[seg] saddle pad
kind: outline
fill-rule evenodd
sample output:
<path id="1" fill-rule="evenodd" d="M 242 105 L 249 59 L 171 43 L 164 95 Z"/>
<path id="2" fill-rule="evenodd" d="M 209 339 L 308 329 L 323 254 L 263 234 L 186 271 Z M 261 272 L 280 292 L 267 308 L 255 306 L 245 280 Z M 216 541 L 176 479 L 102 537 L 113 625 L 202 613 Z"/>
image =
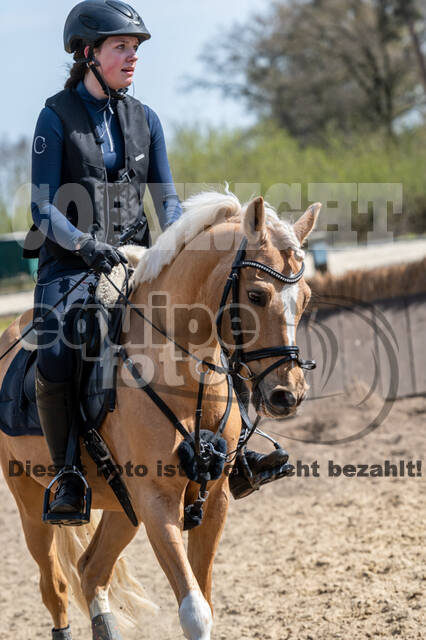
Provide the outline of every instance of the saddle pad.
<path id="1" fill-rule="evenodd" d="M 5 375 L 0 391 L 0 429 L 10 436 L 37 435 L 43 435 L 41 428 L 35 400 L 35 383 L 36 351 L 28 351 L 22 348 L 15 356 Z"/>
<path id="2" fill-rule="evenodd" d="M 43 435 L 36 406 L 35 385 L 35 376 L 37 352 L 21 349 L 14 358 L 7 372 L 0 390 L 0 429 L 10 436 L 37 435 Z M 103 351 L 103 357 L 94 363 L 85 364 L 80 401 L 81 422 L 80 427 L 82 432 L 89 428 L 99 429 L 108 411 L 113 410 L 115 402 L 116 368 L 117 360 L 113 349 Z"/>
<path id="3" fill-rule="evenodd" d="M 80 431 L 84 432 L 90 428 L 99 429 L 108 411 L 114 410 L 115 404 L 117 353 L 116 344 L 121 331 L 123 315 L 120 306 L 109 310 L 107 328 L 109 339 L 101 338 L 97 359 L 85 361 L 83 368 L 80 392 Z M 6 373 L 0 391 L 0 429 L 10 436 L 35 435 L 43 435 L 36 406 L 35 383 L 35 375 L 37 356 L 37 349 L 31 350 L 25 345 L 15 356 Z M 96 329 L 90 322 L 93 314 L 85 317 L 92 335 Z"/>
<path id="4" fill-rule="evenodd" d="M 109 283 L 104 274 L 101 274 L 96 291 L 96 296 L 105 306 L 112 306 L 116 304 L 118 299 L 118 294 L 116 289 Z M 130 276 L 130 280 L 129 285 L 132 286 L 133 280 L 133 273 L 147 249 L 148 248 L 136 245 L 125 245 L 119 249 L 127 257 Z M 114 267 L 108 277 L 120 291 L 123 291 L 125 280 L 125 272 L 122 264 Z"/>

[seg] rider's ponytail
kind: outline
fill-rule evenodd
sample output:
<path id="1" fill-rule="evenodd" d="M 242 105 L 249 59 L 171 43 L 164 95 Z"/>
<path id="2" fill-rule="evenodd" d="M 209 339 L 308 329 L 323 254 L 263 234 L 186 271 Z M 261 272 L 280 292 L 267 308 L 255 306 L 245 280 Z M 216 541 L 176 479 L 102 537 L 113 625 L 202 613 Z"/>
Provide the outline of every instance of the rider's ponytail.
<path id="1" fill-rule="evenodd" d="M 85 45 L 81 44 L 75 52 L 73 57 L 75 62 L 74 63 L 70 70 L 70 74 L 65 84 L 64 89 L 69 88 L 73 89 L 76 88 L 80 81 L 84 80 L 87 69 L 85 53 Z M 94 44 L 90 46 L 89 57 L 93 56 L 93 50 L 101 47 L 106 38 L 102 37 L 97 40 Z"/>
<path id="2" fill-rule="evenodd" d="M 87 70 L 86 63 L 81 61 L 84 57 L 84 49 L 82 48 L 75 51 L 74 56 L 74 63 L 70 70 L 70 74 L 65 84 L 65 89 L 70 88 L 76 88 L 80 81 L 84 79 Z"/>

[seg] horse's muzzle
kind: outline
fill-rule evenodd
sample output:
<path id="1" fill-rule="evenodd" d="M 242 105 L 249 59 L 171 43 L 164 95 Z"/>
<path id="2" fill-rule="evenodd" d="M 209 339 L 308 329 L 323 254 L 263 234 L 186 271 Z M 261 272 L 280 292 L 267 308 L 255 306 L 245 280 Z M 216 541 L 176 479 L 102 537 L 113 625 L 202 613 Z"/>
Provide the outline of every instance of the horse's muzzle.
<path id="1" fill-rule="evenodd" d="M 283 417 L 290 416 L 295 414 L 298 406 L 305 397 L 304 393 L 299 395 L 281 385 L 277 385 L 269 389 L 262 388 L 262 384 L 253 391 L 253 401 L 256 411 L 269 417 Z"/>

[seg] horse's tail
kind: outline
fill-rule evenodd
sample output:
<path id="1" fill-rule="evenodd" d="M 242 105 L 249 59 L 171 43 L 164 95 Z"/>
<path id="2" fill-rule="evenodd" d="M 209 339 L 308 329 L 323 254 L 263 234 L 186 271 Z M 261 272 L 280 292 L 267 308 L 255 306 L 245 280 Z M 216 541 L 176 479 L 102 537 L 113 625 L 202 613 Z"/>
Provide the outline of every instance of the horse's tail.
<path id="1" fill-rule="evenodd" d="M 102 511 L 92 511 L 90 524 L 78 527 L 55 527 L 55 536 L 58 559 L 73 595 L 75 602 L 84 614 L 89 618 L 89 610 L 81 587 L 80 578 L 77 568 L 78 561 L 90 542 L 101 519 Z M 109 592 L 111 605 L 119 626 L 124 630 L 132 630 L 144 611 L 158 612 L 158 607 L 154 603 L 147 599 L 143 588 L 133 575 L 124 557 L 120 556 L 115 566 Z"/>

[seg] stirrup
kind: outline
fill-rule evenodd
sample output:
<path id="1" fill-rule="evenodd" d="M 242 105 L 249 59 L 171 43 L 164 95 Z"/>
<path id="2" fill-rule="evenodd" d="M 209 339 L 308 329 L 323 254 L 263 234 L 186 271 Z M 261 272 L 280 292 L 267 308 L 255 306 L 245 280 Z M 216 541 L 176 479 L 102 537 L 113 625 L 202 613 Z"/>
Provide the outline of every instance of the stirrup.
<path id="1" fill-rule="evenodd" d="M 73 466 L 71 467 L 64 467 L 52 480 L 45 491 L 44 498 L 42 520 L 52 525 L 79 526 L 90 523 L 90 518 L 92 491 L 83 475 L 77 467 Z M 84 508 L 82 512 L 68 513 L 51 513 L 50 506 L 51 487 L 61 479 L 64 475 L 75 475 L 83 483 L 85 490 L 83 498 Z"/>

